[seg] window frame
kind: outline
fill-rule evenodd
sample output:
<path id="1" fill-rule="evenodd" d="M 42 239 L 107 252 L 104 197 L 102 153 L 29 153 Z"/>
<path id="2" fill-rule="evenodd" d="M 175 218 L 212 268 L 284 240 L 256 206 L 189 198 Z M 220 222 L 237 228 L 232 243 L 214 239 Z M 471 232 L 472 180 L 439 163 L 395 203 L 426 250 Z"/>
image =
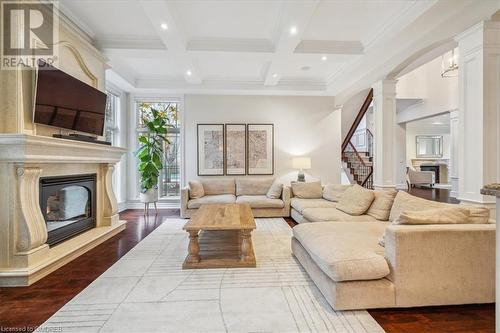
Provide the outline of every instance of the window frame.
<path id="1" fill-rule="evenodd" d="M 178 139 L 179 148 L 178 149 L 179 186 L 179 193 L 175 196 L 160 196 L 159 202 L 170 202 L 175 203 L 175 208 L 179 202 L 180 204 L 180 190 L 184 185 L 185 166 L 184 165 L 184 120 L 183 118 L 184 114 L 182 109 L 183 105 L 183 98 L 178 96 L 153 96 L 135 95 L 130 98 L 130 110 L 133 121 L 130 127 L 131 131 L 130 135 L 132 140 L 130 144 L 133 151 L 135 152 L 139 147 L 138 140 L 139 135 L 147 131 L 144 127 L 140 127 L 140 116 L 138 108 L 138 103 L 142 102 L 153 103 L 173 103 L 177 104 L 177 117 Z M 132 164 L 131 162 L 132 170 L 129 175 L 133 174 L 133 194 L 131 195 L 131 199 L 138 200 L 140 188 L 139 176 L 137 170 L 138 160 L 134 153 Z"/>

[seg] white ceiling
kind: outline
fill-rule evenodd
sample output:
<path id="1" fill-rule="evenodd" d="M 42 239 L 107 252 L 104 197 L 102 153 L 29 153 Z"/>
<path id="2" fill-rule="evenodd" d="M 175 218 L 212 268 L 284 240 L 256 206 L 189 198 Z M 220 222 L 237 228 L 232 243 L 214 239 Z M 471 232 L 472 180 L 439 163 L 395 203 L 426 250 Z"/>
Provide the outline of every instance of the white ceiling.
<path id="1" fill-rule="evenodd" d="M 338 73 L 345 75 L 346 70 L 363 60 L 368 51 L 410 24 L 434 4 L 435 0 L 251 0 L 229 1 L 193 0 L 60 0 L 60 10 L 87 34 L 91 40 L 109 59 L 114 79 L 118 78 L 131 89 L 167 89 L 225 91 L 233 89 L 261 93 L 330 94 L 328 87 L 336 81 Z M 290 27 L 296 27 L 296 34 L 290 34 Z M 169 25 L 167 31 L 161 28 L 162 23 Z"/>

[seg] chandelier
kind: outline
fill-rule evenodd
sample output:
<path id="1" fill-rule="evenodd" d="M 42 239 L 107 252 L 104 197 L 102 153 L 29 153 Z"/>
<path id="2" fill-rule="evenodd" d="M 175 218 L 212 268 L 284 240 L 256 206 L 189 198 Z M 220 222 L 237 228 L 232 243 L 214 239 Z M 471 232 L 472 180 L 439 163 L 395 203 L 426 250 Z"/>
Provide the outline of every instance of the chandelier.
<path id="1" fill-rule="evenodd" d="M 442 56 L 442 62 L 441 77 L 443 78 L 450 77 L 454 77 L 458 76 L 458 54 L 455 54 L 455 49 L 451 50 L 451 57 L 445 60 L 445 55 Z"/>

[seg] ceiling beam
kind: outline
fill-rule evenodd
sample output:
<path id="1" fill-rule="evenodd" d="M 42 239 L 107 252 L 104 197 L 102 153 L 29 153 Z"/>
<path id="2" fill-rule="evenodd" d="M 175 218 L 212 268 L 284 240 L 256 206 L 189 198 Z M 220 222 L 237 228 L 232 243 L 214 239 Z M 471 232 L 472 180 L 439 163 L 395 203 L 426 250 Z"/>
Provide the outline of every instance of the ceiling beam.
<path id="1" fill-rule="evenodd" d="M 153 50 L 166 50 L 166 47 L 160 38 L 143 36 L 132 38 L 127 36 L 115 35 L 107 35 L 101 36 L 100 34 L 95 40 L 96 46 L 102 50 L 105 49 L 130 49 Z"/>
<path id="2" fill-rule="evenodd" d="M 277 85 L 281 77 L 281 73 L 285 64 L 282 57 L 290 57 L 298 45 L 305 30 L 320 1 L 318 0 L 313 0 L 309 1 L 288 1 L 284 3 L 281 12 L 281 17 L 276 40 L 275 45 L 276 50 L 270 63 L 264 81 L 265 86 L 273 85 Z M 290 31 L 295 27 L 295 32 Z"/>
<path id="3" fill-rule="evenodd" d="M 184 80 L 190 84 L 202 84 L 202 78 L 198 66 L 193 62 L 186 50 L 187 43 L 181 30 L 175 19 L 175 16 L 167 1 L 161 0 L 140 0 L 139 2 L 142 7 L 144 12 L 151 22 L 158 36 L 168 50 L 168 54 L 180 59 L 179 65 L 180 65 L 184 74 Z M 163 23 L 167 25 L 167 29 L 162 28 Z"/>
<path id="4" fill-rule="evenodd" d="M 294 53 L 323 54 L 342 54 L 359 55 L 363 54 L 363 44 L 359 41 L 345 41 L 323 40 L 302 40 L 295 49 Z"/>
<path id="5" fill-rule="evenodd" d="M 275 51 L 272 41 L 265 39 L 234 38 L 208 38 L 195 38 L 188 41 L 187 50 L 192 51 L 207 51 L 230 52 L 239 52 L 272 53 Z"/>

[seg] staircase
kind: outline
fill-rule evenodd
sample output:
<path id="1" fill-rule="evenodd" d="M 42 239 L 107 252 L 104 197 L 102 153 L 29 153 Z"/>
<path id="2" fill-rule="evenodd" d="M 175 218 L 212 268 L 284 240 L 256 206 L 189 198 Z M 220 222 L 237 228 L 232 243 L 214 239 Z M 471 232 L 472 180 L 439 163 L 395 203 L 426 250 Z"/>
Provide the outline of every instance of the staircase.
<path id="1" fill-rule="evenodd" d="M 351 183 L 356 183 L 366 188 L 373 189 L 373 135 L 367 127 L 363 133 L 361 133 L 365 140 L 364 151 L 358 151 L 352 140 L 355 133 L 359 136 L 358 126 L 365 115 L 373 99 L 373 90 L 371 89 L 361 108 L 342 145 L 342 166 Z"/>

